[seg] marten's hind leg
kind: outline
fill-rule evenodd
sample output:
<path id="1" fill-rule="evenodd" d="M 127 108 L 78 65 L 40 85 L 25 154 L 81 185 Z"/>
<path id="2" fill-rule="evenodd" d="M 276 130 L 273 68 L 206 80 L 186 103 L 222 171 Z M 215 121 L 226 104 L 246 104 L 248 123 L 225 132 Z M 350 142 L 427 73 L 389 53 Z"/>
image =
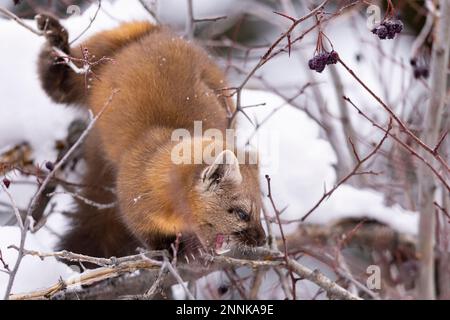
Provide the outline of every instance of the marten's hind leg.
<path id="1" fill-rule="evenodd" d="M 124 24 L 114 29 L 97 33 L 86 41 L 80 46 L 70 48 L 68 31 L 59 23 L 58 19 L 52 16 L 44 14 L 36 15 L 37 26 L 39 30 L 43 31 L 47 42 L 45 46 L 42 50 L 39 57 L 39 75 L 41 80 L 42 86 L 49 96 L 56 102 L 70 104 L 86 104 L 87 93 L 86 74 L 81 72 L 78 73 L 68 66 L 67 60 L 59 56 L 56 52 L 55 48 L 59 50 L 71 58 L 72 63 L 80 69 L 84 66 L 82 49 L 87 50 L 91 62 L 100 61 L 103 57 L 113 59 L 116 52 L 121 48 L 132 42 L 136 41 L 150 32 L 158 30 L 158 27 L 146 22 L 135 22 Z M 102 67 L 109 60 L 105 60 L 104 62 L 92 65 L 90 70 L 93 74 L 97 74 Z"/>
<path id="2" fill-rule="evenodd" d="M 68 214 L 70 228 L 62 236 L 56 250 L 66 250 L 82 254 L 99 257 L 123 256 L 137 253 L 135 248 L 143 246 L 127 229 L 120 217 L 119 209 L 116 205 L 117 199 L 114 189 L 115 183 L 115 174 L 110 169 L 107 161 L 98 150 L 99 138 L 93 130 L 84 145 L 83 156 L 86 166 L 82 183 L 85 187 L 74 191 L 82 198 L 75 198 L 76 205 L 70 214 Z M 97 206 L 102 203 L 103 207 Z M 88 199 L 88 202 L 81 199 Z"/>

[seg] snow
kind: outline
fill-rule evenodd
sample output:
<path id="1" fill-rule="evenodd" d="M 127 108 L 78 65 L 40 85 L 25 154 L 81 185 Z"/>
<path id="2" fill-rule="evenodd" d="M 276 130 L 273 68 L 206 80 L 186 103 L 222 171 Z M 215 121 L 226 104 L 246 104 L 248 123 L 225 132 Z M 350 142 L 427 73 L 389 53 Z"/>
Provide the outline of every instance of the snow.
<path id="1" fill-rule="evenodd" d="M 15 293 L 26 292 L 30 290 L 45 287 L 57 283 L 60 277 L 64 279 L 74 274 L 74 271 L 63 263 L 57 262 L 55 258 L 47 258 L 41 261 L 39 257 L 25 256 L 17 273 L 12 292 Z M 17 250 L 13 249 L 5 249 L 5 246 L 13 243 L 18 245 L 20 238 L 20 230 L 16 227 L 1 227 L 0 232 L 0 247 L 2 250 L 3 259 L 9 264 L 10 269 L 13 269 L 17 256 Z M 25 244 L 25 248 L 29 250 L 42 251 L 46 251 L 49 249 L 42 245 L 36 236 L 30 233 L 27 237 Z M 0 296 L 3 297 L 8 279 L 8 275 L 0 271 Z"/>
<path id="2" fill-rule="evenodd" d="M 51 102 L 40 87 L 36 72 L 36 58 L 44 40 L 12 22 L 0 19 L 0 50 L 2 57 L 0 61 L 0 149 L 27 140 L 33 148 L 33 155 L 38 163 L 55 159 L 54 140 L 64 138 L 69 123 L 81 114 L 77 111 Z M 321 138 L 319 127 L 305 113 L 285 104 L 259 129 L 252 142 L 256 146 L 262 159 L 261 174 L 262 189 L 267 192 L 264 174 L 270 174 L 274 198 L 279 208 L 288 207 L 283 214 L 283 219 L 294 219 L 302 217 L 322 195 L 324 186 L 331 188 L 336 181 L 333 166 L 336 160 L 334 153 L 328 142 Z M 370 217 L 388 224 L 400 231 L 411 234 L 417 233 L 418 213 L 409 212 L 397 206 L 387 207 L 381 194 L 372 190 L 357 189 L 348 185 L 343 185 L 310 216 L 309 222 L 325 223 L 344 217 Z M 52 258 L 43 261 L 34 257 L 25 257 L 12 292 L 24 292 L 52 285 L 61 277 L 66 278 L 74 273 L 71 269 Z M 137 1 L 117 1 L 112 4 L 105 1 L 96 21 L 83 38 L 97 31 L 113 27 L 123 21 L 150 18 Z M 285 63 L 286 55 L 264 68 L 264 73 L 275 75 L 272 79 L 283 79 L 282 83 L 304 83 L 308 81 L 305 62 L 292 59 Z M 274 109 L 284 104 L 281 98 L 266 91 L 244 90 L 243 95 L 243 106 L 265 102 L 265 106 L 247 109 L 252 118 L 261 121 Z M 15 227 L 0 227 L 0 249 L 6 262 L 13 267 L 17 253 L 6 246 L 19 243 L 19 230 Z M 29 234 L 25 247 L 31 250 L 51 251 L 57 238 L 53 233 L 44 228 L 35 234 Z M 95 4 L 82 15 L 63 22 L 71 35 L 77 35 L 85 29 L 96 10 Z M 162 18 L 181 28 L 184 23 L 184 10 L 173 10 L 175 1 L 164 1 L 159 9 Z M 19 207 L 26 207 L 35 189 L 27 185 L 13 185 L 10 190 Z M 214 16 L 229 11 L 234 2 L 212 6 L 210 1 L 202 1 L 207 5 L 194 8 L 199 16 Z M 354 53 L 350 51 L 352 38 L 337 30 L 332 36 L 346 60 L 351 60 Z M 64 233 L 65 219 L 61 214 L 53 214 L 47 224 L 57 233 Z M 241 118 L 239 130 L 243 142 L 249 137 L 253 129 L 248 121 Z M 67 196 L 57 196 L 58 211 L 70 209 L 71 199 Z M 365 80 L 381 92 L 375 74 L 365 73 Z M 327 103 L 335 112 L 337 103 L 333 93 L 328 91 Z M 7 275 L 0 272 L 0 296 L 6 287 Z M 358 122 L 361 132 L 372 134 L 371 126 Z M 320 76 L 313 75 L 326 83 L 329 77 L 326 72 Z M 355 69 L 363 68 L 371 63 L 368 58 L 362 65 L 354 65 Z M 360 92 L 354 101 L 367 103 Z M 0 192 L 0 201 L 8 201 L 4 194 Z M 267 286 L 273 285 L 273 278 L 268 277 Z M 290 232 L 296 231 L 293 225 L 286 228 Z M 350 87 L 348 80 L 344 84 Z M 393 78 L 398 81 L 398 75 Z"/>

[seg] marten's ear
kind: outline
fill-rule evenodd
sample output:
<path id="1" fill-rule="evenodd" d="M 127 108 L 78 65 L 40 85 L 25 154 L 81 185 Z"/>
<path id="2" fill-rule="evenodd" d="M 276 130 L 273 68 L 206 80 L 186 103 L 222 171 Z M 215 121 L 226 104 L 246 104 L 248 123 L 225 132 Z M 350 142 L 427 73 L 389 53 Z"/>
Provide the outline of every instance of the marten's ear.
<path id="1" fill-rule="evenodd" d="M 202 179 L 205 184 L 209 187 L 213 184 L 217 184 L 218 182 L 226 180 L 234 183 L 239 184 L 242 182 L 242 177 L 239 166 L 239 162 L 237 158 L 233 152 L 229 150 L 224 150 L 217 156 L 212 164 L 203 170 L 202 175 Z"/>

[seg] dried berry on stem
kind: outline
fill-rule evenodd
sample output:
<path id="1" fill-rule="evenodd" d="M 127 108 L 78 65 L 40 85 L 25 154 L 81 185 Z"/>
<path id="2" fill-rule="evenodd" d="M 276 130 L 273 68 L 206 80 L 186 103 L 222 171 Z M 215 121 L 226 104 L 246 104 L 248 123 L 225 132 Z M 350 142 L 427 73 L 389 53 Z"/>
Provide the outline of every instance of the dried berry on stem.
<path id="1" fill-rule="evenodd" d="M 403 24 L 401 20 L 395 18 L 395 10 L 391 0 L 388 0 L 388 6 L 386 15 L 381 23 L 376 27 L 372 29 L 372 33 L 378 36 L 381 40 L 388 39 L 394 39 L 396 34 L 400 33 L 403 29 Z"/>

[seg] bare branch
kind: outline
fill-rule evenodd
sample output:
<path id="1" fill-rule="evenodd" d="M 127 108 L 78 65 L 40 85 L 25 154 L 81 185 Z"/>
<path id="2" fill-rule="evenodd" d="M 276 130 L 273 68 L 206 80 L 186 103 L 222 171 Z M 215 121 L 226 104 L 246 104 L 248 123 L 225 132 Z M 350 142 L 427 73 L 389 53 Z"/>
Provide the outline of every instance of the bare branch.
<path id="1" fill-rule="evenodd" d="M 77 276 L 64 281 L 60 281 L 48 288 L 25 294 L 17 294 L 9 296 L 10 299 L 35 299 L 50 298 L 56 294 L 63 290 L 72 290 L 80 285 L 92 284 L 107 279 L 118 277 L 136 270 L 143 270 L 147 269 L 159 271 L 166 262 L 166 267 L 170 269 L 168 259 L 164 262 L 153 260 L 148 257 L 162 254 L 159 250 L 156 254 L 151 251 L 137 255 L 120 258 L 109 259 L 90 257 L 67 252 L 51 253 L 42 253 L 27 250 L 24 252 L 44 258 L 57 256 L 63 259 L 79 261 L 97 262 L 105 266 L 96 269 L 85 271 Z M 281 266 L 291 270 L 302 278 L 309 280 L 321 287 L 328 293 L 330 297 L 340 299 L 349 299 L 353 300 L 358 298 L 329 279 L 317 270 L 311 270 L 303 266 L 293 259 L 289 258 L 286 264 L 282 255 L 273 252 L 273 251 L 262 248 L 249 248 L 247 249 L 243 248 L 243 254 L 251 252 L 255 255 L 253 260 L 236 258 L 225 256 L 212 256 L 207 254 L 203 255 L 204 261 L 209 261 L 210 267 L 204 270 L 202 274 L 208 273 L 218 268 L 222 268 L 226 266 L 240 267 L 247 266 L 253 268 L 264 268 Z M 190 267 L 198 275 L 199 265 L 183 265 L 183 270 L 189 270 Z M 177 272 L 171 271 L 179 284 L 183 283 L 183 281 Z M 193 298 L 192 294 L 188 294 L 189 298 Z"/>

